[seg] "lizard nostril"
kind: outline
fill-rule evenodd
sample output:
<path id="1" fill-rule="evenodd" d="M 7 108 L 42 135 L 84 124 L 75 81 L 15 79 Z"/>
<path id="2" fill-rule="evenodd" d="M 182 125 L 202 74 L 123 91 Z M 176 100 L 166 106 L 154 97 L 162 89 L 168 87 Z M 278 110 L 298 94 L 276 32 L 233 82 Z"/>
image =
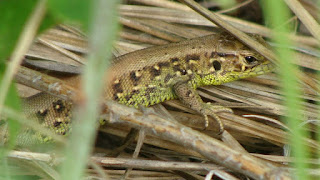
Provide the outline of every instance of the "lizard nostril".
<path id="1" fill-rule="evenodd" d="M 221 69 L 221 63 L 217 61 L 213 61 L 213 66 L 216 72 L 217 71 Z"/>

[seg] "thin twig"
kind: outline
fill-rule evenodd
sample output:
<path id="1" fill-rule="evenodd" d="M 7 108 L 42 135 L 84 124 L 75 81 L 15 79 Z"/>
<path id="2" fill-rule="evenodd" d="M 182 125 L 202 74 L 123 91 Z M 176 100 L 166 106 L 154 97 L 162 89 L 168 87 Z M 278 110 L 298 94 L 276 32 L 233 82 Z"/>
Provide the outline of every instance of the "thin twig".
<path id="1" fill-rule="evenodd" d="M 291 179 L 288 173 L 269 163 L 256 158 L 246 153 L 239 152 L 229 147 L 217 140 L 176 122 L 172 122 L 151 114 L 149 115 L 144 115 L 140 112 L 116 103 L 108 102 L 106 104 L 110 112 L 110 113 L 119 115 L 121 121 L 129 124 L 137 128 L 145 128 L 147 132 L 160 137 L 177 143 L 181 145 L 192 149 L 198 152 L 207 158 L 213 161 L 233 170 L 247 175 L 255 179 L 269 178 L 274 177 L 275 173 L 284 179 Z"/>

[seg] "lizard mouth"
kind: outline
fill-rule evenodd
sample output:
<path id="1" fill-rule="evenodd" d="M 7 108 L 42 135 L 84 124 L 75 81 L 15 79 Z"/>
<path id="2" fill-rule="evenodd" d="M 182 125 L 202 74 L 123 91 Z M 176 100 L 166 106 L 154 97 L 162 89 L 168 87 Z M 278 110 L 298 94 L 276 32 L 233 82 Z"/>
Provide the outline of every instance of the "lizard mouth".
<path id="1" fill-rule="evenodd" d="M 268 61 L 264 62 L 255 66 L 251 67 L 248 68 L 248 67 L 242 71 L 234 71 L 229 74 L 230 77 L 233 77 L 233 79 L 242 79 L 250 77 L 258 76 L 272 71 L 275 67 L 276 66 L 272 63 Z"/>
<path id="2" fill-rule="evenodd" d="M 260 64 L 248 69 L 243 72 L 243 74 L 237 74 L 241 77 L 239 78 L 244 78 L 249 77 L 261 75 L 272 71 L 274 68 L 275 70 L 275 65 L 272 63 L 268 61 L 264 62 Z"/>
<path id="3" fill-rule="evenodd" d="M 263 74 L 269 72 L 271 72 L 275 67 L 276 66 L 272 63 L 268 61 L 266 62 L 265 62 L 257 66 L 252 69 L 252 72 L 257 72 L 255 73 L 261 74 L 261 73 Z"/>
<path id="4" fill-rule="evenodd" d="M 250 68 L 246 70 L 241 72 L 235 71 L 230 71 L 232 72 L 223 71 L 222 73 L 213 75 L 210 73 L 202 77 L 202 83 L 205 85 L 218 85 L 229 82 L 250 77 L 252 77 L 264 74 L 272 71 L 275 67 L 275 65 L 270 62 L 264 62 L 260 64 Z"/>

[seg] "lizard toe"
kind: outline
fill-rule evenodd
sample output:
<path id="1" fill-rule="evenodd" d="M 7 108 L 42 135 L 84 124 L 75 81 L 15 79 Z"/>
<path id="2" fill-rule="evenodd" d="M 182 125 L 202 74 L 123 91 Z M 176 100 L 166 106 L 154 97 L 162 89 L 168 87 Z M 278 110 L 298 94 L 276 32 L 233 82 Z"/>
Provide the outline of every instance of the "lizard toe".
<path id="1" fill-rule="evenodd" d="M 209 109 L 211 111 L 215 113 L 223 113 L 221 112 L 233 113 L 233 110 L 230 108 L 228 108 L 223 106 L 217 105 L 212 105 L 209 101 L 208 103 L 204 103 L 203 106 L 205 109 Z"/>
<path id="2" fill-rule="evenodd" d="M 228 108 L 221 106 L 216 106 L 212 105 L 209 103 L 203 103 L 203 106 L 200 112 L 204 115 L 205 121 L 205 125 L 204 129 L 208 128 L 209 124 L 208 116 L 211 116 L 217 123 L 219 127 L 219 133 L 217 134 L 221 134 L 224 130 L 224 126 L 223 123 L 220 118 L 216 113 L 226 112 L 230 113 L 234 113 L 233 112 L 230 108 Z"/>

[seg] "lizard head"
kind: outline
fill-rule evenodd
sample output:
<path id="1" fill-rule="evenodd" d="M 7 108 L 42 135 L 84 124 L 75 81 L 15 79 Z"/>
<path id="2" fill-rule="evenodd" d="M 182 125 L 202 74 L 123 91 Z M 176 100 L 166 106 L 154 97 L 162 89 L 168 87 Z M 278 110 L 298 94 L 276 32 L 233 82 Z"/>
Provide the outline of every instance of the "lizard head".
<path id="1" fill-rule="evenodd" d="M 226 34 L 222 34 L 219 38 L 218 43 L 214 52 L 212 52 L 208 62 L 206 61 L 207 72 L 202 76 L 202 81 L 204 85 L 217 85 L 228 82 L 236 80 L 259 75 L 272 71 L 274 66 L 269 60 L 264 57 L 237 40 L 233 36 Z M 267 47 L 270 46 L 263 40 L 261 36 L 255 35 L 249 35 L 256 40 Z"/>

